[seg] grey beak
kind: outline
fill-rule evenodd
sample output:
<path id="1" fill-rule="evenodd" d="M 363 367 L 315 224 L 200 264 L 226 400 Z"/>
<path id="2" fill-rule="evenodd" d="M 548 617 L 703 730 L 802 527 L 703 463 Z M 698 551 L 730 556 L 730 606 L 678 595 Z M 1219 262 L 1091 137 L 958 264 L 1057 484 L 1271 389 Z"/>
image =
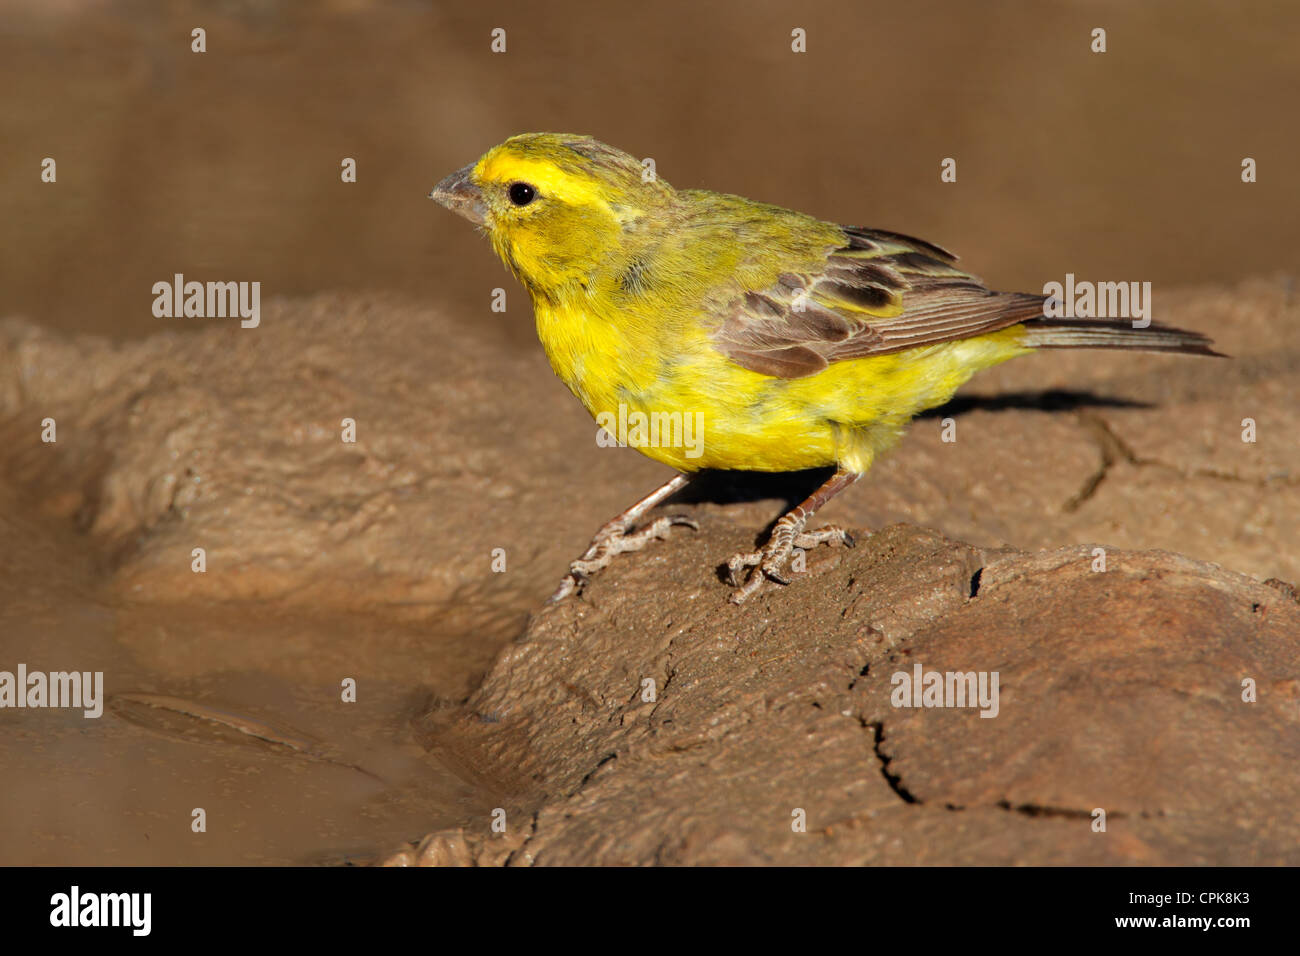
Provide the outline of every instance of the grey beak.
<path id="1" fill-rule="evenodd" d="M 487 210 L 480 190 L 471 180 L 470 176 L 474 167 L 472 163 L 450 175 L 436 185 L 429 196 L 450 210 L 480 226 L 484 223 Z"/>

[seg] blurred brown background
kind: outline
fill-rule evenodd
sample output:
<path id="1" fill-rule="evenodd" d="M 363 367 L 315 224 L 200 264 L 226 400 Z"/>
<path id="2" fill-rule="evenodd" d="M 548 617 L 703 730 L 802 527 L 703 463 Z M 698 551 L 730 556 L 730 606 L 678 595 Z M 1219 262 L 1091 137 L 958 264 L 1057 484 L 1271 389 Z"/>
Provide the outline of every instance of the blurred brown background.
<path id="1" fill-rule="evenodd" d="M 510 283 L 483 243 L 424 197 L 437 179 L 513 133 L 546 129 L 589 133 L 656 163 L 667 181 L 749 195 L 828 218 L 917 234 L 959 251 L 969 267 L 998 287 L 1034 289 L 1070 270 L 1083 278 L 1153 281 L 1160 288 L 1295 270 L 1300 232 L 1299 124 L 1295 122 L 1300 4 L 1278 2 L 845 2 L 466 3 L 432 2 L 96 2 L 8 0 L 0 4 L 0 314 L 20 314 L 59 329 L 136 336 L 178 323 L 152 318 L 150 285 L 179 271 L 194 279 L 262 280 L 264 296 L 336 289 L 392 289 L 466 308 L 522 346 L 531 343 L 531 327 L 487 310 L 487 289 Z M 359 163 L 359 183 L 342 185 L 338 165 L 348 155 Z M 58 184 L 40 183 L 40 161 L 58 160 Z M 957 184 L 938 180 L 943 157 L 957 158 Z M 1245 155 L 1259 161 L 1258 183 L 1239 181 Z M 207 29 L 207 53 L 190 53 L 190 29 Z M 1090 52 L 1092 28 L 1106 28 L 1108 53 Z M 492 28 L 507 30 L 507 53 L 489 51 Z M 789 50 L 794 26 L 807 30 L 807 54 Z"/>

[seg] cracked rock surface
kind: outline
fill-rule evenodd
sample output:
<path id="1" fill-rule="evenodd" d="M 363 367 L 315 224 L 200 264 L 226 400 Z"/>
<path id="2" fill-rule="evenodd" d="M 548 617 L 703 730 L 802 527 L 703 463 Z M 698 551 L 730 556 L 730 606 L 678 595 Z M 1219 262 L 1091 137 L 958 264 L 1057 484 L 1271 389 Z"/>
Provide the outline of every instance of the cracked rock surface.
<path id="1" fill-rule="evenodd" d="M 913 526 L 890 526 L 854 549 L 812 555 L 800 587 L 766 593 L 741 615 L 720 601 L 709 558 L 743 540 L 741 529 L 713 521 L 698 536 L 676 535 L 653 558 L 617 566 L 588 588 L 585 598 L 542 611 L 460 712 L 430 716 L 427 731 L 456 757 L 515 781 L 505 835 L 460 831 L 435 834 L 389 862 L 577 864 L 696 863 L 974 864 L 978 863 L 1293 864 L 1300 862 L 1299 816 L 1300 606 L 1287 590 L 1166 552 L 1114 552 L 1099 572 L 1089 548 L 989 554 Z M 895 674 L 936 671 L 998 673 L 997 715 L 986 719 L 976 707 L 894 707 Z M 1255 702 L 1243 700 L 1243 681 L 1254 682 Z"/>

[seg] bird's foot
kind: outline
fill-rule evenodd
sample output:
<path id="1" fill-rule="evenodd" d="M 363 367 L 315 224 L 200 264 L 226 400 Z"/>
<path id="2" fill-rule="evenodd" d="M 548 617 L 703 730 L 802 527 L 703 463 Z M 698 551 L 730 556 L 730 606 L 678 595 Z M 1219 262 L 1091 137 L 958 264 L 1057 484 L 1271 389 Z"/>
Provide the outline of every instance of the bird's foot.
<path id="1" fill-rule="evenodd" d="M 785 576 L 784 569 L 794 549 L 808 550 L 822 543 L 831 544 L 843 543 L 847 547 L 855 546 L 855 539 L 847 530 L 833 526 L 810 531 L 803 530 L 808 517 L 797 509 L 778 520 L 766 544 L 758 551 L 735 554 L 727 563 L 730 584 L 737 588 L 730 597 L 731 603 L 742 604 L 762 587 L 763 582 L 768 579 L 783 585 L 790 584 L 790 579 Z M 747 579 L 741 584 L 741 571 L 746 568 L 753 568 Z"/>
<path id="2" fill-rule="evenodd" d="M 600 529 L 583 555 L 571 563 L 569 572 L 546 603 L 557 603 L 580 589 L 590 578 L 610 564 L 617 555 L 641 550 L 653 541 L 666 538 L 673 526 L 686 526 L 698 531 L 698 522 L 683 515 L 672 515 L 657 518 L 640 530 L 632 531 L 633 522 L 621 516 L 609 522 Z"/>

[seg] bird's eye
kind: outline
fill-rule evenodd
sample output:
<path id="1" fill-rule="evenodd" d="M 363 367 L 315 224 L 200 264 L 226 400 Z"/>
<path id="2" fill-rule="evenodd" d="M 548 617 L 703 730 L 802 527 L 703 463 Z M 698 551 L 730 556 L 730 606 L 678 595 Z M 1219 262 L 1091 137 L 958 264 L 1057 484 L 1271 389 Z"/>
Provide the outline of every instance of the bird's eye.
<path id="1" fill-rule="evenodd" d="M 508 191 L 509 198 L 514 205 L 519 206 L 525 206 L 531 203 L 535 199 L 537 194 L 534 187 L 524 182 L 515 182 L 510 185 Z"/>

